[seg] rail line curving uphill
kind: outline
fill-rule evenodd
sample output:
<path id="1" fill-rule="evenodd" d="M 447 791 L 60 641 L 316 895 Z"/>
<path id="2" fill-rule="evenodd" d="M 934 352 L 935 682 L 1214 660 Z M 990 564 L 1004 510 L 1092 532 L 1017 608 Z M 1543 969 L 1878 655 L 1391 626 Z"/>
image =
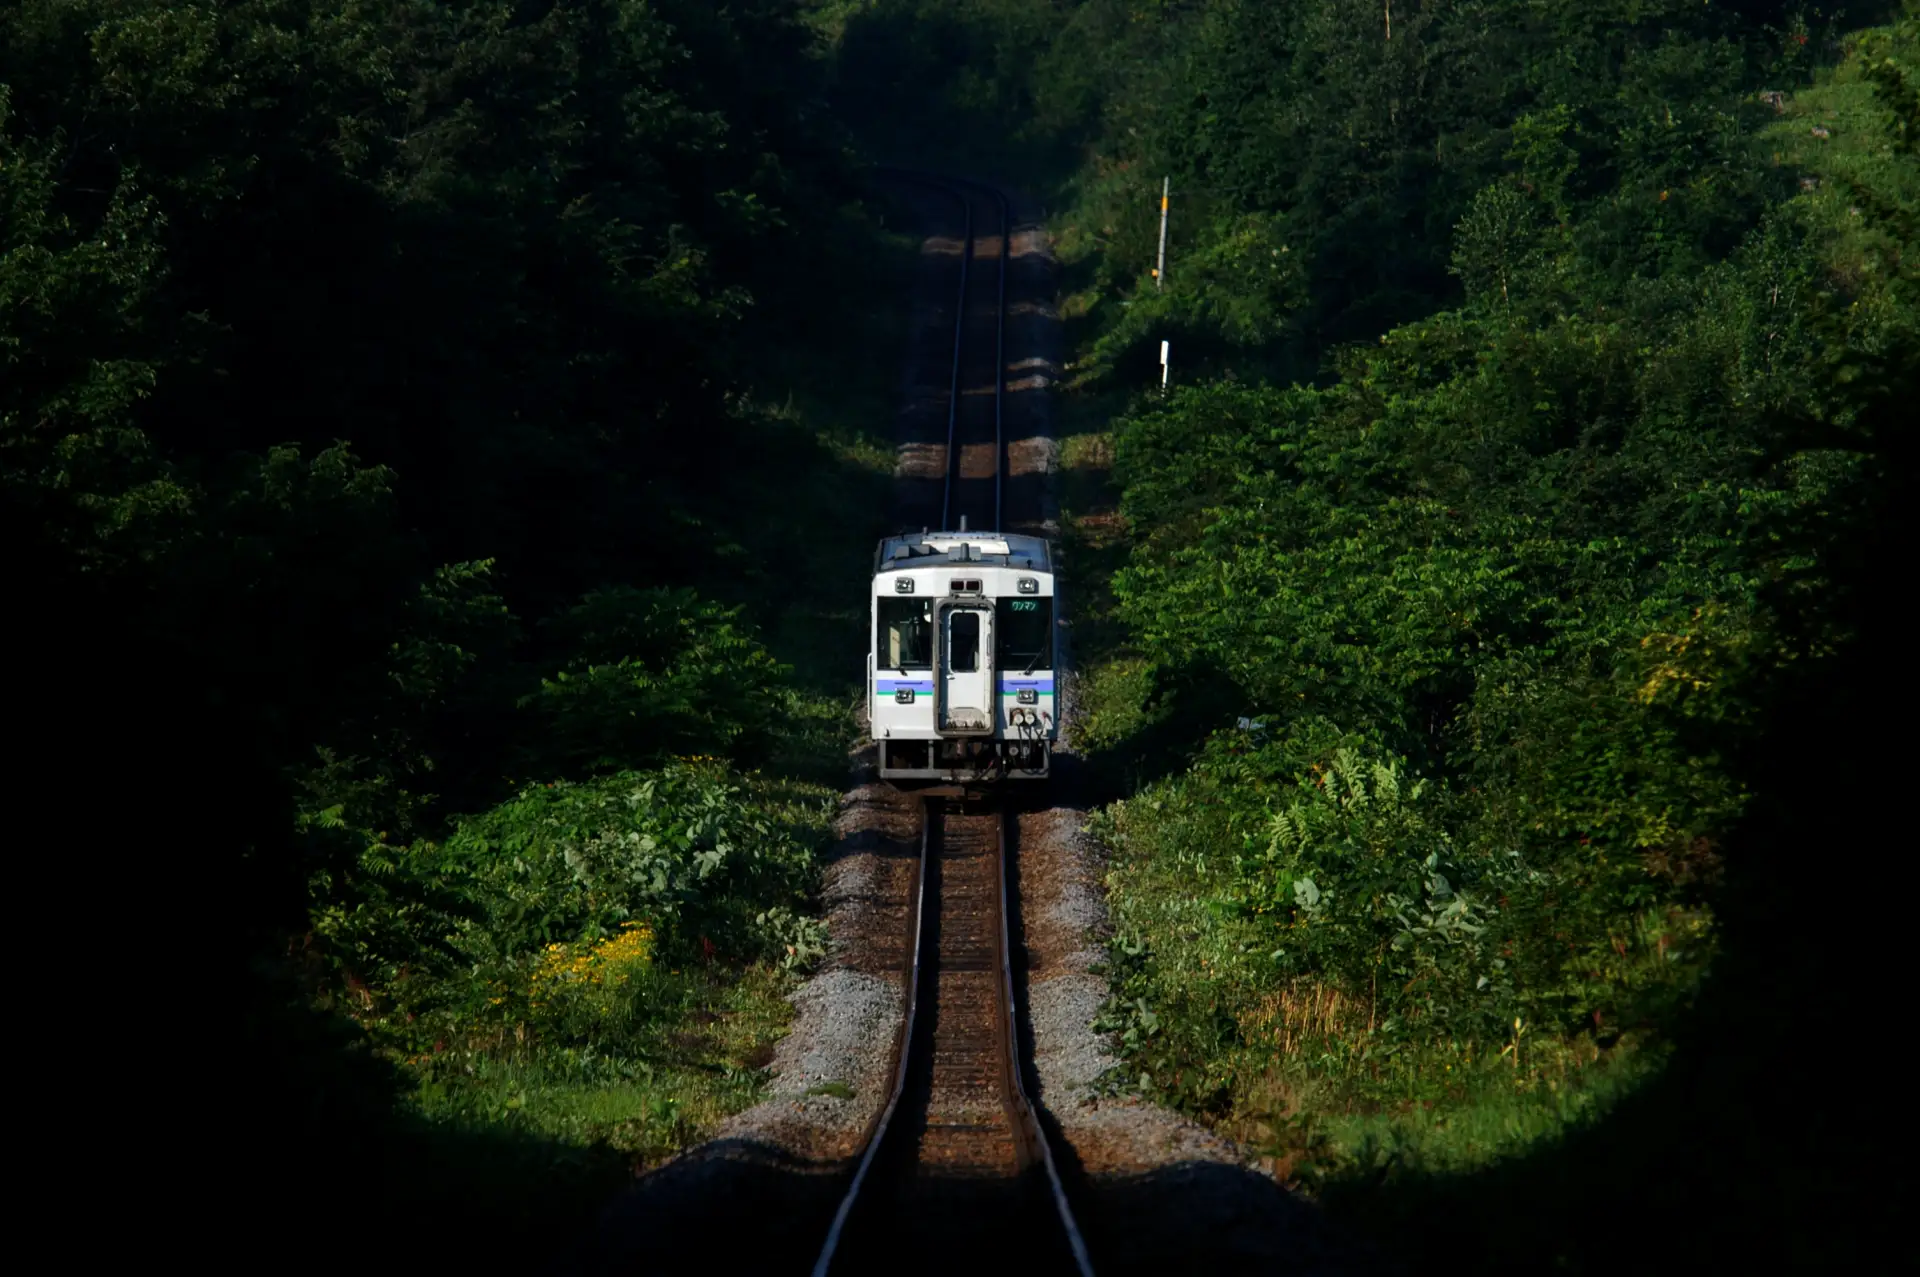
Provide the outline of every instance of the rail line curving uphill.
<path id="1" fill-rule="evenodd" d="M 906 176 L 955 200 L 961 226 L 953 307 L 951 367 L 940 451 L 938 501 L 919 479 L 918 515 L 940 523 L 882 539 L 873 562 L 867 709 L 882 779 L 932 792 L 963 793 L 966 787 L 1046 779 L 1059 728 L 1055 665 L 1055 569 L 1052 545 L 1042 537 L 1011 532 L 1010 525 L 1038 523 L 1009 509 L 1006 392 L 1006 292 L 1013 231 L 1006 199 L 998 191 L 914 175 Z M 923 456 L 936 445 L 922 436 L 922 476 L 931 471 Z"/>
<path id="2" fill-rule="evenodd" d="M 1005 298 L 1011 227 L 1006 199 L 992 188 L 895 171 L 888 176 L 951 196 L 961 211 L 962 235 L 939 513 L 944 530 L 883 540 L 875 559 L 873 648 L 868 667 L 882 778 L 922 786 L 922 822 L 906 1012 L 888 1101 L 875 1125 L 812 1271 L 816 1277 L 875 1272 L 972 1273 L 995 1267 L 1092 1275 L 1091 1264 L 1047 1136 L 1023 1084 L 1008 899 L 1012 823 L 1007 814 L 1007 781 L 1043 778 L 1057 723 L 1053 713 L 1052 547 L 1041 538 L 1006 535 Z M 980 270 L 975 228 L 996 217 L 992 275 Z"/>

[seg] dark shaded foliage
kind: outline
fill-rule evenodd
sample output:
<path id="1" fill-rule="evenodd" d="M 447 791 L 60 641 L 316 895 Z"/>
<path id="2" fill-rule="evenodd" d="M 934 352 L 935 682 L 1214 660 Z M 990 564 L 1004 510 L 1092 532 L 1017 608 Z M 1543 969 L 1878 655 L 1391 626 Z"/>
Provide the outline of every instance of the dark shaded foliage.
<path id="1" fill-rule="evenodd" d="M 315 883 L 364 903 L 365 848 L 439 837 L 452 814 L 487 806 L 528 778 L 656 763 L 713 726 L 720 748 L 766 749 L 766 705 L 705 700 L 718 665 L 779 698 L 787 676 L 753 635 L 782 600 L 749 617 L 688 594 L 689 586 L 736 601 L 756 593 L 747 548 L 775 535 L 727 490 L 839 480 L 817 435 L 761 404 L 788 392 L 765 352 L 800 350 L 869 279 L 825 287 L 872 233 L 850 202 L 856 174 L 823 111 L 812 35 L 783 0 L 729 6 L 589 0 L 482 5 L 256 0 L 204 7 L 147 0 L 32 3 L 0 9 L 0 497 L 32 711 L 20 721 L 51 809 L 89 815 L 88 870 L 136 902 L 150 928 L 190 938 L 188 969 L 115 1013 L 132 1040 L 194 1043 L 167 1060 L 219 1059 L 238 1076 L 204 1104 L 164 1106 L 177 1148 L 204 1146 L 205 1194 L 261 1228 L 327 1207 L 370 1161 L 436 1158 L 425 1133 L 392 1126 L 393 1077 L 362 1040 L 307 1004 L 352 972 L 307 921 Z M 566 622 L 612 589 L 670 601 L 672 642 L 593 645 Z M 643 706 L 565 705 L 542 687 L 623 664 L 668 692 Z"/>

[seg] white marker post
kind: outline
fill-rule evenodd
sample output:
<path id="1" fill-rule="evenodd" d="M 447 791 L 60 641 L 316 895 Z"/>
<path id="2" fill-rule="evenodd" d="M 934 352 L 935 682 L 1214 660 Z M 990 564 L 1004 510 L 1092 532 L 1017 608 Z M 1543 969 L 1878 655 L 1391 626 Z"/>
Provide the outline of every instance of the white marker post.
<path id="1" fill-rule="evenodd" d="M 1170 341 L 1162 340 L 1160 350 L 1160 362 L 1162 373 L 1162 389 L 1164 394 L 1167 388 L 1168 383 L 1170 360 Z"/>

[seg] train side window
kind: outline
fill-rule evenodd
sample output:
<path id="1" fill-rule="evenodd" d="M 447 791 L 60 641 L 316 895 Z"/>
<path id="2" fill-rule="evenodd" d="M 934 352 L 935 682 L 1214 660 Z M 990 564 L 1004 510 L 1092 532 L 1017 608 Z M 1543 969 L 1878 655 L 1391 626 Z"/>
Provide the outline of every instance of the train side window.
<path id="1" fill-rule="evenodd" d="M 1053 599 L 1049 597 L 1001 598 L 996 606 L 996 637 L 997 667 L 1003 671 L 1029 672 L 1053 669 Z"/>
<path id="2" fill-rule="evenodd" d="M 951 672 L 962 673 L 976 672 L 979 667 L 980 613 L 969 610 L 950 612 L 948 623 L 948 666 Z"/>
<path id="3" fill-rule="evenodd" d="M 876 665 L 883 669 L 930 668 L 932 663 L 932 638 L 931 601 L 912 598 L 880 598 L 877 602 Z"/>

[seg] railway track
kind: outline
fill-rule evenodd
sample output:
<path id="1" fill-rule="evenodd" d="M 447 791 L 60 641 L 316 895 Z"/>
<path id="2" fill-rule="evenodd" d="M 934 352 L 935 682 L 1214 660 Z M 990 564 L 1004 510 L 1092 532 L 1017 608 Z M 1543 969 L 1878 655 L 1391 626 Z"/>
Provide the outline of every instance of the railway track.
<path id="1" fill-rule="evenodd" d="M 900 525 L 944 529 L 1000 530 L 1030 517 L 1029 512 L 1009 510 L 1006 422 L 1006 301 L 1012 238 L 1011 212 L 1004 196 L 993 188 L 896 170 L 883 170 L 887 176 L 923 189 L 948 210 L 942 220 L 950 226 L 954 253 L 954 267 L 942 307 L 948 318 L 941 355 L 947 372 L 936 392 L 929 377 L 921 392 L 939 395 L 939 412 L 924 414 L 906 443 L 915 460 L 901 489 Z M 926 349 L 922 360 L 934 363 L 934 352 Z"/>
<path id="2" fill-rule="evenodd" d="M 896 1048 L 894 1083 L 813 1268 L 814 1277 L 875 1273 L 973 1273 L 1008 1268 L 1092 1277 L 1092 1268 L 1045 1131 L 1025 1091 L 1015 997 L 1008 903 L 1009 818 L 1000 798 L 932 798 L 924 801 L 903 1034 Z M 888 175 L 951 198 L 961 238 L 952 308 L 952 349 L 938 498 L 939 527 L 998 530 L 1006 516 L 1006 287 L 1012 230 L 1006 198 L 987 187 L 895 171 Z M 932 493 L 923 489 L 920 499 L 926 522 L 933 522 Z"/>
<path id="3" fill-rule="evenodd" d="M 1007 905 L 1007 813 L 997 804 L 940 798 L 925 803 L 910 991 L 892 1095 L 872 1135 L 813 1270 L 814 1277 L 909 1271 L 928 1274 L 978 1273 L 1018 1262 L 1019 1271 L 1092 1275 L 1090 1261 L 1044 1130 L 1026 1094 L 1019 1054 Z"/>

